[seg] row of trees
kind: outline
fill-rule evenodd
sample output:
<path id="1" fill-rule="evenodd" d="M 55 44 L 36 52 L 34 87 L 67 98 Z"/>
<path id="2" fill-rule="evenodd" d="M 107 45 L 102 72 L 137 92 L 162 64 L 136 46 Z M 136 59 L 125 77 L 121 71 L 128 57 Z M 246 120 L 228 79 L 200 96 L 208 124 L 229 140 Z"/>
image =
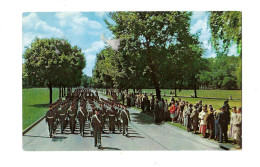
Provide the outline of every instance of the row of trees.
<path id="1" fill-rule="evenodd" d="M 238 72 L 240 69 L 239 64 L 241 60 L 240 57 L 235 56 L 231 56 L 223 55 L 222 56 L 218 56 L 214 58 L 210 58 L 206 59 L 207 63 L 207 70 L 201 71 L 201 73 L 199 77 L 199 84 L 202 88 L 207 89 L 241 89 L 240 85 L 241 83 L 238 79 Z"/>
<path id="2" fill-rule="evenodd" d="M 52 103 L 52 87 L 59 87 L 60 93 L 60 97 L 65 94 L 65 88 L 70 88 L 81 85 L 82 71 L 86 65 L 86 61 L 84 55 L 81 51 L 77 46 L 72 46 L 67 40 L 54 38 L 49 39 L 45 38 L 42 39 L 36 38 L 26 50 L 23 56 L 24 60 L 23 69 L 23 87 L 48 87 L 50 91 L 50 103 Z"/>
<path id="3" fill-rule="evenodd" d="M 208 59 L 202 58 L 204 51 L 201 44 L 198 39 L 198 34 L 190 34 L 190 22 L 191 12 L 112 12 L 109 14 L 111 21 L 106 21 L 107 26 L 112 32 L 115 38 L 120 40 L 120 45 L 117 51 L 108 46 L 102 50 L 97 55 L 96 63 L 93 72 L 93 76 L 92 80 L 94 85 L 98 87 L 125 89 L 134 88 L 134 89 L 151 88 L 155 88 L 157 98 L 161 97 L 160 88 L 181 89 L 187 88 L 194 89 L 195 98 L 197 97 L 196 90 L 200 85 L 209 86 L 207 82 L 211 76 L 213 72 L 217 72 L 222 60 L 229 65 L 220 55 L 224 53 L 224 51 L 218 51 L 217 61 Z M 211 84 L 218 88 L 224 84 L 228 88 L 233 87 L 228 77 L 235 76 L 232 68 L 232 74 L 227 72 L 227 75 L 215 77 L 218 81 L 221 79 L 227 84 L 221 83 Z M 216 36 L 211 41 L 218 40 L 223 43 L 223 39 Z M 222 68 L 225 74 L 226 68 Z M 232 41 L 227 44 L 231 46 Z M 216 23 L 210 23 L 211 26 Z M 229 49 L 226 47 L 225 52 Z M 219 30 L 214 33 L 219 33 Z"/>

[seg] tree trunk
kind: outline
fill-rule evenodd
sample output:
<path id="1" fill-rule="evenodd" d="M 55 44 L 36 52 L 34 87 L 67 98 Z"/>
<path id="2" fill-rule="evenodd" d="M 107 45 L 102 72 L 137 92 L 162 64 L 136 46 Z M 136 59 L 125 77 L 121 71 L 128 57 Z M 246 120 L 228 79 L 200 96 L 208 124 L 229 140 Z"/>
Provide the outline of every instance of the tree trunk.
<path id="1" fill-rule="evenodd" d="M 135 89 L 133 89 L 133 93 L 135 94 Z"/>
<path id="2" fill-rule="evenodd" d="M 64 87 L 64 96 L 66 96 L 66 87 Z"/>
<path id="3" fill-rule="evenodd" d="M 196 85 L 196 79 L 194 79 L 194 92 L 195 98 L 197 98 L 197 94 Z"/>
<path id="4" fill-rule="evenodd" d="M 61 98 L 61 87 L 59 87 L 59 98 Z"/>
<path id="5" fill-rule="evenodd" d="M 63 97 L 63 87 L 61 85 L 61 97 Z"/>
<path id="6" fill-rule="evenodd" d="M 177 89 L 175 85 L 175 97 L 177 97 Z"/>
<path id="7" fill-rule="evenodd" d="M 63 89 L 63 98 L 65 95 L 65 87 L 61 88 Z"/>
<path id="8" fill-rule="evenodd" d="M 158 81 L 156 76 L 154 72 L 151 72 L 151 76 L 156 92 L 156 96 L 160 101 L 161 99 L 161 94 Z"/>
<path id="9" fill-rule="evenodd" d="M 52 86 L 53 85 L 49 84 L 49 94 L 50 104 L 52 104 Z"/>

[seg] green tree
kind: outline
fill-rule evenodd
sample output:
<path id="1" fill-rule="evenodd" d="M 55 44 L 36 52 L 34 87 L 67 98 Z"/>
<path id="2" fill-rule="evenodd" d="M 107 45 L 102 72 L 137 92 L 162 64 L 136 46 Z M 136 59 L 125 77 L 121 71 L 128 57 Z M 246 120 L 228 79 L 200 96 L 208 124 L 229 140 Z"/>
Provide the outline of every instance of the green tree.
<path id="1" fill-rule="evenodd" d="M 231 45 L 236 44 L 237 46 L 237 53 L 239 54 L 240 58 L 239 63 L 238 61 L 239 68 L 237 68 L 237 84 L 240 89 L 242 85 L 242 12 L 238 11 L 212 11 L 214 12 L 210 12 L 209 25 L 210 23 L 211 32 L 212 36 L 211 39 L 213 46 L 215 49 L 218 55 L 223 55 L 228 54 Z"/>
<path id="2" fill-rule="evenodd" d="M 25 60 L 25 69 L 28 74 L 28 80 L 30 84 L 34 86 L 37 85 L 45 85 L 49 88 L 50 92 L 50 103 L 52 103 L 52 87 L 56 86 L 60 87 L 61 86 L 65 87 L 66 86 L 79 86 L 81 79 L 82 71 L 85 66 L 86 62 L 83 53 L 81 53 L 81 50 L 76 47 L 72 47 L 68 41 L 63 39 L 58 39 L 54 38 L 48 39 L 46 38 L 42 39 L 36 38 L 31 44 L 31 46 L 27 48 L 23 56 Z"/>
<path id="3" fill-rule="evenodd" d="M 169 57 L 173 56 L 172 54 L 168 54 L 170 51 L 171 45 L 175 45 L 180 43 L 183 44 L 193 38 L 185 38 L 191 36 L 189 32 L 191 12 L 113 12 L 109 14 L 114 23 L 106 21 L 108 27 L 113 33 L 116 39 L 121 39 L 119 50 L 120 51 L 124 50 L 131 61 L 135 62 L 132 64 L 139 64 L 142 68 L 138 68 L 144 75 L 148 72 L 151 81 L 156 91 L 156 95 L 160 100 L 161 96 L 160 91 L 161 83 L 163 83 L 165 79 L 166 67 L 169 67 L 171 62 Z"/>

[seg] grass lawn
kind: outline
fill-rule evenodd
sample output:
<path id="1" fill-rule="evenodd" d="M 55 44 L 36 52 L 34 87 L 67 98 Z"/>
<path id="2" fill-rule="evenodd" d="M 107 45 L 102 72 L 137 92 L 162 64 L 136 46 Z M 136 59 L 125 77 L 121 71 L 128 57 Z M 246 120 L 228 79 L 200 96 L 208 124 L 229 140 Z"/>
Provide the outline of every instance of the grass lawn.
<path id="1" fill-rule="evenodd" d="M 200 97 L 208 97 L 225 98 L 229 98 L 231 94 L 232 98 L 238 99 L 242 99 L 242 91 L 240 90 L 197 90 L 197 96 Z M 181 90 L 180 93 L 178 89 L 177 92 L 177 96 L 186 96 L 191 97 L 192 93 L 194 96 L 194 90 Z M 161 89 L 161 95 L 163 96 L 165 92 L 167 94 L 165 95 L 170 95 L 170 91 L 173 91 L 174 93 L 174 89 Z M 142 92 L 149 93 L 149 94 L 151 93 L 155 94 L 155 89 L 143 89 Z M 133 92 L 132 88 L 130 91 Z"/>
<path id="2" fill-rule="evenodd" d="M 23 130 L 25 129 L 43 116 L 44 116 L 47 110 L 48 110 L 49 98 L 49 89 L 47 88 L 33 88 L 29 89 L 23 89 L 22 96 L 23 96 L 22 101 L 23 99 L 23 116 L 22 114 L 23 120 Z M 53 102 L 57 100 L 59 96 L 59 89 L 57 88 L 53 88 Z"/>
<path id="3" fill-rule="evenodd" d="M 198 96 L 205 97 L 227 98 L 228 98 L 231 93 L 232 95 L 232 97 L 235 98 L 242 98 L 241 90 L 198 90 Z M 180 97 L 182 99 L 189 102 L 190 103 L 195 104 L 199 101 L 202 100 L 203 104 L 212 104 L 214 109 L 218 109 L 222 106 L 223 106 L 225 100 L 215 99 L 208 99 L 198 98 L 184 97 Z M 229 100 L 229 103 L 230 107 L 236 106 L 237 107 L 242 107 L 242 100 Z M 182 90 L 181 92 L 177 91 L 178 95 L 181 96 L 190 96 L 193 91 L 194 90 Z M 164 95 L 164 91 L 166 91 L 166 95 L 169 95 L 169 92 L 172 90 L 167 89 L 163 89 L 161 90 L 162 94 L 162 98 L 165 99 L 167 99 L 168 103 L 170 101 L 171 97 L 165 97 Z M 151 89 L 144 89 L 141 91 L 148 93 L 155 93 L 155 90 Z M 174 97 L 176 101 L 179 97 Z M 148 95 L 149 99 L 151 99 L 150 95 L 149 97 Z M 133 91 L 132 89 L 128 91 Z"/>
<path id="4" fill-rule="evenodd" d="M 182 97 L 181 99 L 182 99 L 189 102 L 190 103 L 195 104 L 199 101 L 202 100 L 202 103 L 205 104 L 209 105 L 210 104 L 212 105 L 214 109 L 218 109 L 222 106 L 223 106 L 225 100 L 214 99 L 210 99 L 194 98 L 186 98 Z M 242 107 L 242 100 L 229 100 L 229 103 L 230 107 L 236 106 L 237 107 Z M 167 99 L 168 102 L 168 104 L 171 99 L 171 97 L 164 97 L 162 96 L 163 99 Z M 178 97 L 177 98 L 178 100 Z"/>

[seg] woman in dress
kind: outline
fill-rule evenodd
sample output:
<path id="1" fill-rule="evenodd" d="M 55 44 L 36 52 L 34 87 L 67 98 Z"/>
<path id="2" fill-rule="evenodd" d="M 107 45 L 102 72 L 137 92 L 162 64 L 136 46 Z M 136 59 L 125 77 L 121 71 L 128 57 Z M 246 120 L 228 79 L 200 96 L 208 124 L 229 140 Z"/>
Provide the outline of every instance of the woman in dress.
<path id="1" fill-rule="evenodd" d="M 228 137 L 234 139 L 235 127 L 235 122 L 237 110 L 235 106 L 234 108 L 233 106 L 230 119 L 230 128 L 228 132 Z"/>
<path id="2" fill-rule="evenodd" d="M 200 123 L 199 133 L 202 133 L 204 139 L 205 137 L 206 139 L 206 132 L 207 124 L 205 118 L 206 120 L 207 114 L 208 112 L 206 107 L 204 105 L 202 108 L 202 112 L 199 113 L 199 119 L 201 120 Z"/>

